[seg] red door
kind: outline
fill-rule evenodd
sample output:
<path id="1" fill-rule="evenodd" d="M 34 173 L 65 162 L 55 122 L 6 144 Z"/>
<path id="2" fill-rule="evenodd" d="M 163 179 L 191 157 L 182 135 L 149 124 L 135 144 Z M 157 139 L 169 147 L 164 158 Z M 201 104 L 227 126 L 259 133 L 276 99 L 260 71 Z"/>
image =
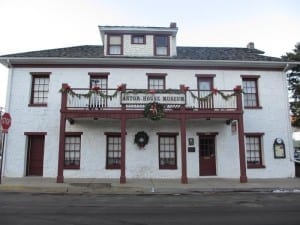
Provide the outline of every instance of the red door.
<path id="1" fill-rule="evenodd" d="M 199 136 L 199 154 L 200 172 L 200 176 L 209 176 L 216 175 L 216 165 L 215 146 L 215 136 L 209 135 L 205 135 L 207 136 Z"/>
<path id="2" fill-rule="evenodd" d="M 27 165 L 27 176 L 35 175 L 36 176 L 43 176 L 43 168 L 44 148 L 44 135 L 31 135 L 33 136 L 28 136 L 28 146 Z"/>

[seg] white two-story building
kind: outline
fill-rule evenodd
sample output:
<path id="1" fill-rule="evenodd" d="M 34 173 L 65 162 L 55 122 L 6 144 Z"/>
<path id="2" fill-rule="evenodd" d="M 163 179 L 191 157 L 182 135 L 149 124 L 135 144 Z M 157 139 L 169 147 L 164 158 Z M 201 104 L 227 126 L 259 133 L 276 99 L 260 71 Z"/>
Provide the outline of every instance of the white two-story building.
<path id="1" fill-rule="evenodd" d="M 126 182 L 126 178 L 178 178 L 183 183 L 187 183 L 189 178 L 216 177 L 221 178 L 239 178 L 241 182 L 247 182 L 247 178 L 281 178 L 294 176 L 294 164 L 291 159 L 292 144 L 289 114 L 286 78 L 284 72 L 287 64 L 278 58 L 264 56 L 262 51 L 255 49 L 252 42 L 245 48 L 181 47 L 176 45 L 177 26 L 172 22 L 169 27 L 99 26 L 103 45 L 95 46 L 88 45 L 5 55 L 0 57 L 0 62 L 9 68 L 9 76 L 6 109 L 12 116 L 12 125 L 6 139 L 3 173 L 7 177 L 41 176 L 57 178 L 57 182 L 63 182 L 65 178 L 119 178 L 121 183 Z"/>

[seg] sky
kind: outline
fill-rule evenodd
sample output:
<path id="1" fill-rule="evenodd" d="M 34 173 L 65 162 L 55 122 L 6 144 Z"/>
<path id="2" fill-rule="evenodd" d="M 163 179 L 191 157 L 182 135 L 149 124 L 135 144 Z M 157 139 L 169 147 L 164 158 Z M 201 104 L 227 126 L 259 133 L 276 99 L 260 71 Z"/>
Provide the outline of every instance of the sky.
<path id="1" fill-rule="evenodd" d="M 171 22 L 176 22 L 179 29 L 177 36 L 177 46 L 185 46 L 228 47 L 245 47 L 250 42 L 255 42 L 255 48 L 265 51 L 265 55 L 279 57 L 293 50 L 296 43 L 300 41 L 300 0 L 150 0 L 27 0 L 0 0 L 0 56 L 6 54 L 30 51 L 81 45 L 103 45 L 98 29 L 98 25 L 141 26 L 153 26 L 168 27 Z M 0 65 L 0 107 L 5 105 L 5 101 L 8 71 L 4 66 Z"/>

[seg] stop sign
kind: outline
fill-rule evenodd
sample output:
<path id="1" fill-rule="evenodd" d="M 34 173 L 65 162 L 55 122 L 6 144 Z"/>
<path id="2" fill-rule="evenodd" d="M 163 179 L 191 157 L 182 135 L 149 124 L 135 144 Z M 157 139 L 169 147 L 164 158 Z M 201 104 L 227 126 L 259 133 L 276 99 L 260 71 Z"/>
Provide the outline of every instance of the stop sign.
<path id="1" fill-rule="evenodd" d="M 11 125 L 11 117 L 9 113 L 4 113 L 1 119 L 1 125 L 3 130 L 2 131 L 3 133 L 7 133 L 9 128 Z"/>

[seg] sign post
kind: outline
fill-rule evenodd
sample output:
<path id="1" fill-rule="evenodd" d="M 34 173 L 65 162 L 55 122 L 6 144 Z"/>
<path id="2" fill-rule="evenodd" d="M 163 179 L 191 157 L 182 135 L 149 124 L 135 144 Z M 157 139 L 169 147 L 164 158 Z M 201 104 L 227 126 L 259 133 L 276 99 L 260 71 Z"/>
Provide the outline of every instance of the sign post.
<path id="1" fill-rule="evenodd" d="M 2 134 L 2 142 L 0 148 L 0 163 L 1 161 L 0 168 L 0 185 L 2 181 L 2 176 L 3 158 L 4 154 L 5 138 L 6 135 L 4 134 L 8 133 L 8 129 L 10 128 L 11 124 L 11 117 L 9 113 L 4 113 L 1 118 Z"/>

